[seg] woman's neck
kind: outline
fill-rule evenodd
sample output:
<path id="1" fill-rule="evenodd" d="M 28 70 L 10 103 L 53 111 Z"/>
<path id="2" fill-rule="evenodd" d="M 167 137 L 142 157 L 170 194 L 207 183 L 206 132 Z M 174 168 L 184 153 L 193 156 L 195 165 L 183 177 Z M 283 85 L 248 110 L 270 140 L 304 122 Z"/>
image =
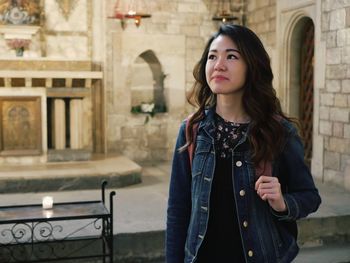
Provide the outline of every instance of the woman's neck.
<path id="1" fill-rule="evenodd" d="M 219 95 L 218 93 L 217 98 L 216 109 L 216 113 L 218 114 L 224 119 L 228 121 L 239 123 L 246 123 L 250 121 L 250 119 L 247 113 L 246 113 L 242 104 L 242 97 L 240 96 L 235 96 Z"/>

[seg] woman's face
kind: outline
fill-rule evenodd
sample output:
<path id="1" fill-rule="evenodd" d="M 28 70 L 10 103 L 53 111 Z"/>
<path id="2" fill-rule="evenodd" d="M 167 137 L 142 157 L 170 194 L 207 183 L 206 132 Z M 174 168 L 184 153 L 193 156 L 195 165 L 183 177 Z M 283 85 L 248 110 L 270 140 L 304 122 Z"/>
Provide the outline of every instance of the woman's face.
<path id="1" fill-rule="evenodd" d="M 243 92 L 243 86 L 245 82 L 246 76 L 247 67 L 246 63 L 242 57 L 241 54 L 236 45 L 229 37 L 223 35 L 219 35 L 216 39 L 214 39 L 210 46 L 206 66 L 206 79 L 212 92 L 215 94 L 220 94 L 225 95 Z"/>

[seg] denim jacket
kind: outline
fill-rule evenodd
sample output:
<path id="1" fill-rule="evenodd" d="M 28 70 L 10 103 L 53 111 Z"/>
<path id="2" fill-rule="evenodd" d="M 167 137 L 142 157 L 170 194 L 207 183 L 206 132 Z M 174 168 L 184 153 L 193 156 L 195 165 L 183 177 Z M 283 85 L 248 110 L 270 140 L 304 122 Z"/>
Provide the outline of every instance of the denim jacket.
<path id="1" fill-rule="evenodd" d="M 233 185 L 239 228 L 246 262 L 268 263 L 283 262 L 291 262 L 296 256 L 299 249 L 296 242 L 297 236 L 296 220 L 316 211 L 321 203 L 321 199 L 315 186 L 309 170 L 304 161 L 303 146 L 294 126 L 286 120 L 281 120 L 287 131 L 287 139 L 281 153 L 273 162 L 272 169 L 272 175 L 278 177 L 288 212 L 284 214 L 277 213 L 264 201 L 258 196 L 254 188 L 256 179 L 254 166 L 251 157 L 247 135 L 244 136 L 233 151 L 232 161 L 233 167 L 232 171 Z M 214 116 L 215 111 L 212 107 L 206 113 L 206 117 L 200 122 L 196 140 L 196 147 L 191 172 L 188 151 L 186 150 L 179 152 L 178 148 L 186 143 L 185 131 L 186 127 L 185 120 L 181 125 L 174 154 L 171 175 L 167 215 L 166 244 L 166 263 L 194 263 L 207 229 L 210 210 L 209 208 L 211 188 L 216 159 L 214 143 L 214 135 L 215 131 Z"/>

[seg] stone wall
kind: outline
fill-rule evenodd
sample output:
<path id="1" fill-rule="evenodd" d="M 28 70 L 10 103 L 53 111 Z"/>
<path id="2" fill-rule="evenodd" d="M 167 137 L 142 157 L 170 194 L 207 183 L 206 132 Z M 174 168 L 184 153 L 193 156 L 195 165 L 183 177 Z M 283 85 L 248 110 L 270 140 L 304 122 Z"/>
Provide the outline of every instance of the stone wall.
<path id="1" fill-rule="evenodd" d="M 324 139 L 324 177 L 325 181 L 333 181 L 350 189 L 350 90 L 350 4 L 346 1 L 340 1 L 322 0 L 322 36 L 326 43 L 326 76 L 325 87 L 321 90 L 320 97 L 320 133 Z"/>
<path id="2" fill-rule="evenodd" d="M 277 19 L 276 0 L 245 0 L 246 26 L 253 30 L 258 36 L 261 40 L 264 46 L 270 57 L 271 61 L 271 66 L 273 70 L 274 76 L 274 86 L 278 95 L 281 96 L 278 83 L 278 74 L 277 76 L 278 68 L 277 60 L 278 52 L 276 43 L 277 41 L 276 24 Z"/>
<path id="3" fill-rule="evenodd" d="M 46 23 L 45 21 L 46 41 L 46 57 L 59 57 L 81 59 L 85 59 L 91 57 L 90 50 L 91 44 L 89 34 L 91 31 L 91 0 L 76 0 L 72 1 L 71 10 L 66 18 L 58 5 L 58 1 L 46 0 L 45 5 Z"/>
<path id="4" fill-rule="evenodd" d="M 276 0 L 248 0 L 246 4 L 247 26 L 255 32 L 260 38 L 264 44 L 266 49 L 270 49 L 275 47 L 276 41 Z"/>
<path id="5" fill-rule="evenodd" d="M 107 120 L 108 124 L 107 141 L 108 152 L 116 152 L 124 154 L 137 161 L 167 160 L 171 159 L 178 130 L 181 120 L 191 111 L 186 102 L 186 92 L 190 90 L 193 84 L 192 70 L 195 64 L 199 59 L 207 39 L 215 30 L 216 24 L 211 19 L 211 11 L 212 5 L 211 1 L 191 0 L 178 0 L 172 1 L 158 0 L 156 1 L 147 1 L 148 7 L 152 12 L 152 18 L 141 20 L 141 25 L 138 29 L 131 21 L 127 21 L 125 29 L 121 27 L 119 20 L 110 19 L 107 23 L 107 61 L 106 84 Z M 164 77 L 164 92 L 167 109 L 167 113 L 159 113 L 145 123 L 147 115 L 130 113 L 133 92 L 132 83 L 139 82 L 131 73 L 139 55 L 148 50 L 152 51 L 159 61 Z M 113 7 L 114 1 L 110 1 L 106 6 L 106 13 L 109 14 Z M 148 77 L 145 82 L 149 83 Z"/>
<path id="6" fill-rule="evenodd" d="M 38 31 L 32 35 L 30 47 L 24 51 L 23 58 L 43 58 L 66 59 L 73 60 L 77 59 L 84 60 L 90 59 L 92 54 L 92 14 L 93 16 L 92 4 L 94 0 L 71 0 L 66 7 L 64 2 L 59 0 L 44 0 L 42 8 L 43 12 Z M 7 46 L 5 41 L 4 34 L 0 34 L 0 57 L 5 58 L 16 58 L 14 50 Z M 22 27 L 30 28 L 32 25 L 23 25 Z M 20 33 L 17 38 L 22 38 Z"/>
<path id="7" fill-rule="evenodd" d="M 103 134 L 100 144 L 106 147 L 99 147 L 98 153 L 102 151 L 125 154 L 136 160 L 169 160 L 172 154 L 176 136 L 181 121 L 192 109 L 186 102 L 186 93 L 191 89 L 194 80 L 192 74 L 193 67 L 200 57 L 207 39 L 216 29 L 218 23 L 212 21 L 212 17 L 218 9 L 218 1 L 202 0 L 170 0 L 144 1 L 152 14 L 152 18 L 142 20 L 139 29 L 131 21 L 127 21 L 125 30 L 121 27 L 120 21 L 106 18 L 113 15 L 115 0 L 73 0 L 69 1 L 51 0 L 43 0 L 43 17 L 41 21 L 39 30 L 32 37 L 32 42 L 29 49 L 25 50 L 23 58 L 16 58 L 14 52 L 6 46 L 4 38 L 0 34 L 0 56 L 7 59 L 56 60 L 84 60 L 92 62 L 92 70 L 104 70 L 103 100 L 97 100 L 95 107 L 102 109 L 101 120 L 96 120 L 100 127 L 93 127 L 97 134 Z M 135 63 L 139 55 L 148 51 L 153 52 L 159 61 L 161 70 L 160 76 L 164 76 L 163 88 L 167 112 L 159 114 L 145 122 L 146 115 L 130 113 L 132 102 L 142 100 L 147 94 L 137 96 L 133 85 L 141 82 L 132 73 L 136 70 Z M 151 83 L 147 78 L 147 85 Z"/>

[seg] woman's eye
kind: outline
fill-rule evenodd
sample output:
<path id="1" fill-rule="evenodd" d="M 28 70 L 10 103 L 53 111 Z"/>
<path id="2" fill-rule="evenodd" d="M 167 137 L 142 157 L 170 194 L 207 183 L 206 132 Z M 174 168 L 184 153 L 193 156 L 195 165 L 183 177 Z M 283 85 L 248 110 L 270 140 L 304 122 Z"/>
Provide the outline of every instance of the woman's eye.
<path id="1" fill-rule="evenodd" d="M 232 59 L 238 59 L 238 57 L 232 54 L 229 54 L 227 58 L 231 60 Z"/>
<path id="2" fill-rule="evenodd" d="M 212 54 L 208 56 L 208 59 L 211 60 L 215 59 L 215 55 Z"/>

